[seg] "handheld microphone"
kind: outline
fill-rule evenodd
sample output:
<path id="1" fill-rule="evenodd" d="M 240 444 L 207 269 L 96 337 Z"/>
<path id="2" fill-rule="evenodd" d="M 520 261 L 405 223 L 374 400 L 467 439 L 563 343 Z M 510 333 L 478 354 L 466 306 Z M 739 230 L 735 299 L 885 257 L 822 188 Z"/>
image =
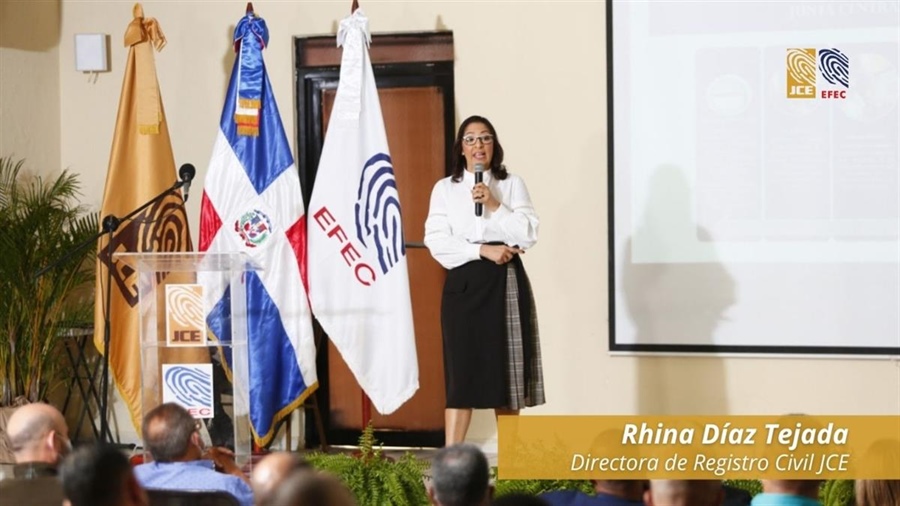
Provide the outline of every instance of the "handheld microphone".
<path id="1" fill-rule="evenodd" d="M 195 167 L 191 163 L 186 163 L 181 166 L 179 170 L 179 176 L 181 180 L 181 186 L 183 190 L 183 201 L 185 202 L 188 200 L 191 183 L 196 173 Z"/>
<path id="2" fill-rule="evenodd" d="M 475 184 L 483 183 L 484 164 L 480 163 L 476 163 L 474 167 Z M 475 216 L 479 217 L 483 215 L 483 204 L 476 202 L 475 205 Z"/>

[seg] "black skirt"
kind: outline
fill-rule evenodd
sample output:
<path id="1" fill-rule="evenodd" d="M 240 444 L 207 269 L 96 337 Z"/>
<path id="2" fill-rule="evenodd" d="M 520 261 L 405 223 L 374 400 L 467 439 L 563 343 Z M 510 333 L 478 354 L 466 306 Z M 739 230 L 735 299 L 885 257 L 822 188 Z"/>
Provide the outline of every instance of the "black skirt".
<path id="1" fill-rule="evenodd" d="M 447 408 L 518 408 L 543 404 L 543 386 L 537 328 L 530 285 L 519 257 L 515 257 L 510 263 L 501 266 L 487 260 L 472 261 L 449 271 L 444 285 L 441 316 L 443 335 L 444 364 Z M 511 322 L 508 305 L 514 305 L 516 318 Z"/>

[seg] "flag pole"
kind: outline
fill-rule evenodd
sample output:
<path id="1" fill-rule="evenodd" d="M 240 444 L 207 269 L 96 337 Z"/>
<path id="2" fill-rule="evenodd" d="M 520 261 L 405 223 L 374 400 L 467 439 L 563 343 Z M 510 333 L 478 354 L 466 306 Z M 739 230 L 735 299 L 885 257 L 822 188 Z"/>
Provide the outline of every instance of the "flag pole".
<path id="1" fill-rule="evenodd" d="M 257 439 L 254 437 L 251 442 L 251 455 L 262 455 L 268 453 L 266 449 L 262 447 L 257 443 Z M 247 2 L 245 13 L 247 15 L 255 15 L 254 8 L 252 2 Z M 236 51 L 238 46 L 235 44 Z"/>
<path id="2" fill-rule="evenodd" d="M 371 408 L 371 400 L 365 392 L 365 390 L 361 388 L 362 423 L 361 430 L 365 431 L 372 419 Z M 359 6 L 358 0 L 352 0 L 351 9 L 351 14 L 355 13 Z"/>
<path id="3" fill-rule="evenodd" d="M 367 394 L 362 389 L 362 430 L 365 430 L 368 426 L 372 419 L 371 410 L 371 401 Z"/>

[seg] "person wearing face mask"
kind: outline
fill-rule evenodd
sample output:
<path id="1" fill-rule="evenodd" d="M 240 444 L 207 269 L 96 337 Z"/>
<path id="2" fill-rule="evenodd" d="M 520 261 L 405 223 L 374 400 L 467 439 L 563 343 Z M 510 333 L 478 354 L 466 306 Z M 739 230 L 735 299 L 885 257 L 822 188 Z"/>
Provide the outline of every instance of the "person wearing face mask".
<path id="1" fill-rule="evenodd" d="M 42 403 L 33 403 L 22 406 L 13 413 L 8 422 L 7 433 L 16 462 L 13 472 L 15 478 L 28 479 L 57 475 L 57 467 L 62 460 L 71 450 L 71 443 L 68 436 L 68 428 L 62 414 L 53 406 Z"/>
<path id="2" fill-rule="evenodd" d="M 519 256 L 537 243 L 539 220 L 522 177 L 509 173 L 503 163 L 504 153 L 495 129 L 488 119 L 473 115 L 460 124 L 453 148 L 452 175 L 437 182 L 432 191 L 424 241 L 434 259 L 448 270 L 443 291 L 441 312 L 446 393 L 445 434 L 447 446 L 464 441 L 474 409 L 493 409 L 496 415 L 515 415 L 523 408 L 545 403 L 536 310 L 530 284 Z"/>
<path id="3" fill-rule="evenodd" d="M 64 498 L 62 485 L 57 477 L 59 467 L 63 459 L 71 450 L 67 426 L 62 414 L 55 407 L 42 403 L 31 403 L 18 408 L 9 419 L 7 426 L 7 435 L 16 463 L 13 469 L 13 479 L 0 480 L 0 503 L 24 506 L 52 504 L 61 504 Z"/>
<path id="4" fill-rule="evenodd" d="M 254 501 L 248 478 L 235 463 L 233 453 L 223 448 L 205 449 L 199 433 L 200 424 L 186 409 L 174 403 L 166 403 L 158 406 L 146 414 L 142 426 L 144 445 L 154 461 L 135 466 L 135 475 L 142 486 L 147 489 L 223 491 L 236 497 L 242 506 L 251 506 Z M 216 471 L 216 467 L 220 468 L 223 472 Z"/>

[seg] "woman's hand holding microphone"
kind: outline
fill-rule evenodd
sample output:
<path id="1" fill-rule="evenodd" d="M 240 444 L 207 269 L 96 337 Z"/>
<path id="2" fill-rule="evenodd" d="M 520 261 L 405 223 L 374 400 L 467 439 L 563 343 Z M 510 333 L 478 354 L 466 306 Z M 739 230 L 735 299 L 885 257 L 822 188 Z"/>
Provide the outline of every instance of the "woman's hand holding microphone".
<path id="1" fill-rule="evenodd" d="M 473 201 L 476 203 L 481 203 L 486 208 L 492 212 L 498 210 L 500 203 L 493 195 L 489 188 L 485 183 L 481 182 L 474 185 L 472 192 Z"/>

